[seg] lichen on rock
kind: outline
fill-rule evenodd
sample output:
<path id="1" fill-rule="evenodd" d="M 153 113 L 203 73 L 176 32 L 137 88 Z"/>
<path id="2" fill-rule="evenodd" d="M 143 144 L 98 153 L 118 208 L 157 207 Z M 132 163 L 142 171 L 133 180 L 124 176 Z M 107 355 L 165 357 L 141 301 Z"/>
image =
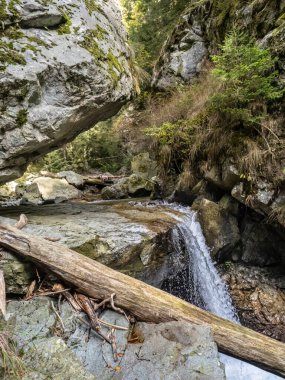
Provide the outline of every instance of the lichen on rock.
<path id="1" fill-rule="evenodd" d="M 133 79 L 129 66 L 130 54 L 121 17 L 121 12 L 117 1 L 89 0 L 80 0 L 75 4 L 70 0 L 56 0 L 52 1 L 34 0 L 28 2 L 23 0 L 1 2 L 0 17 L 4 29 L 1 33 L 0 48 L 0 108 L 1 112 L 0 129 L 0 183 L 4 183 L 19 176 L 25 169 L 29 162 L 71 140 L 79 133 L 92 127 L 99 121 L 112 117 L 133 94 Z"/>

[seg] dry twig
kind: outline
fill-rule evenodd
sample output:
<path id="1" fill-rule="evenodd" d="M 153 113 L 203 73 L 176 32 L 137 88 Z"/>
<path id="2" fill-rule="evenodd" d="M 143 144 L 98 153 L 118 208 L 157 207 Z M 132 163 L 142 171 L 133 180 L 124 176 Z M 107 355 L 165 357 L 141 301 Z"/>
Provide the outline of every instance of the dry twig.
<path id="1" fill-rule="evenodd" d="M 52 301 L 51 302 L 51 306 L 59 321 L 61 325 L 63 332 L 65 332 L 65 327 L 61 317 L 60 316 L 55 307 Z"/>
<path id="2" fill-rule="evenodd" d="M 32 298 L 35 290 L 36 284 L 36 280 L 33 280 L 29 287 L 27 292 L 24 298 L 24 300 L 27 300 Z"/>

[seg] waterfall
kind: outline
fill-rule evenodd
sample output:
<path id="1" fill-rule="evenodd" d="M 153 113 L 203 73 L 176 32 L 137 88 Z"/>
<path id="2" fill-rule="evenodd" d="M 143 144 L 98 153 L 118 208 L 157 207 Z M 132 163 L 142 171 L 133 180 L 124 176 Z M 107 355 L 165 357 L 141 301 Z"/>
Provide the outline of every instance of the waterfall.
<path id="1" fill-rule="evenodd" d="M 196 305 L 219 316 L 239 324 L 239 320 L 226 285 L 219 275 L 212 259 L 195 212 L 193 212 L 190 208 L 177 205 L 170 205 L 174 210 L 183 213 L 183 216 L 175 216 L 179 222 L 172 234 L 172 242 L 174 253 L 174 257 L 181 258 L 186 252 L 189 262 L 189 270 L 178 279 L 179 285 L 175 295 L 181 296 Z M 227 380 L 272 380 L 282 379 L 280 377 L 265 371 L 255 366 L 223 354 L 220 354 L 220 359 L 225 365 L 226 374 Z M 171 281 L 168 285 L 168 291 L 171 291 L 172 286 Z M 178 294 L 180 288 L 183 294 Z"/>

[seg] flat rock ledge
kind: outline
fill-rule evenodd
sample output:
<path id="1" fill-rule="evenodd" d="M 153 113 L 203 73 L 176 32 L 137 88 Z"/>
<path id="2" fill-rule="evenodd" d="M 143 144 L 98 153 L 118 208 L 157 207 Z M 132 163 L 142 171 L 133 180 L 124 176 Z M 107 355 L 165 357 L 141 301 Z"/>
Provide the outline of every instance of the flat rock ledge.
<path id="1" fill-rule="evenodd" d="M 19 214 L 23 213 L 27 216 L 29 223 L 23 228 L 26 232 L 49 239 L 53 239 L 84 255 L 131 276 L 144 281 L 154 286 L 160 287 L 166 278 L 179 274 L 187 264 L 186 258 L 177 257 L 171 243 L 171 234 L 177 224 L 177 220 L 173 210 L 163 206 L 149 207 L 134 205 L 122 201 L 116 203 L 108 202 L 85 204 L 75 203 L 52 205 L 12 207 L 3 208 L 1 212 L 0 223 L 14 225 L 19 218 Z M 4 272 L 8 294 L 25 294 L 31 282 L 35 277 L 35 271 L 32 265 L 9 253 L 2 251 L 0 255 L 0 267 Z"/>
<path id="2" fill-rule="evenodd" d="M 137 323 L 132 329 L 132 334 L 129 330 L 129 324 L 124 316 L 113 311 L 107 310 L 99 317 L 110 323 L 119 325 L 127 328 L 127 330 L 116 330 L 116 338 L 119 360 L 115 363 L 110 345 L 102 342 L 100 338 L 92 333 L 87 341 L 88 328 L 81 322 L 69 304 L 65 302 L 60 305 L 58 312 L 64 325 L 64 331 L 58 317 L 50 304 L 54 301 L 54 308 L 58 308 L 53 299 L 43 297 L 27 301 L 13 301 L 8 304 L 8 310 L 6 328 L 14 333 L 14 338 L 18 348 L 23 352 L 22 358 L 24 366 L 23 380 L 37 379 L 43 380 L 48 378 L 66 380 L 74 379 L 81 380 L 109 380 L 113 379 L 132 380 L 138 379 L 143 380 L 171 380 L 175 379 L 186 380 L 225 380 L 223 365 L 219 361 L 218 352 L 209 327 L 205 326 L 195 326 L 186 322 L 173 322 L 158 324 Z M 104 334 L 109 330 L 105 329 Z M 127 341 L 136 341 L 131 343 Z"/>

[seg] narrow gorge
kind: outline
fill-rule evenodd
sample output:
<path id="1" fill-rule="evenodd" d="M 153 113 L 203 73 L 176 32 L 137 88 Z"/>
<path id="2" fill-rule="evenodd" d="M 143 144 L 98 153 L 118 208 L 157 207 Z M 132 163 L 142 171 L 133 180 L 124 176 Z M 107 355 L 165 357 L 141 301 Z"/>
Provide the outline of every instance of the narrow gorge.
<path id="1" fill-rule="evenodd" d="M 0 0 L 0 353 L 0 378 L 11 380 L 96 380 L 174 380 L 277 380 L 285 377 L 285 130 L 284 124 L 285 34 L 285 0 L 280 0 L 49 0 Z"/>

